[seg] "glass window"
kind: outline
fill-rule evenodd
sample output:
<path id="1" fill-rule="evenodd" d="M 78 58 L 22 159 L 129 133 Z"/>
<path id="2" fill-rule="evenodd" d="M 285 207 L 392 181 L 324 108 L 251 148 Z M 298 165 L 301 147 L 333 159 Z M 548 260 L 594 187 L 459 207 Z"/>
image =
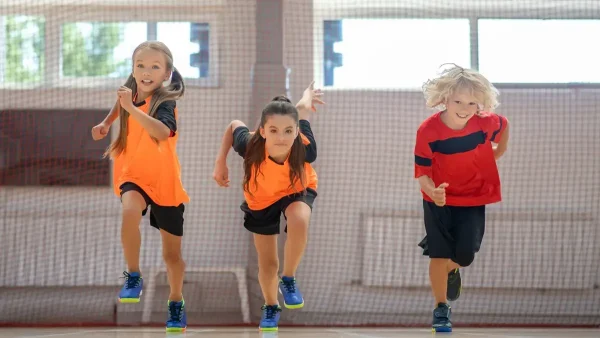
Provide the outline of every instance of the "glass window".
<path id="1" fill-rule="evenodd" d="M 39 83 L 43 80 L 44 68 L 44 31 L 45 27 L 43 18 L 34 16 L 10 15 L 12 16 L 0 16 L 0 83 L 11 84 L 34 84 Z"/>
<path id="2" fill-rule="evenodd" d="M 161 22 L 157 23 L 135 22 L 120 23 L 98 22 L 78 22 L 64 24 L 62 28 L 62 77 L 95 77 L 126 78 L 132 69 L 131 58 L 133 50 L 142 42 L 155 39 L 164 42 L 170 49 L 174 58 L 175 66 L 185 78 L 197 79 L 208 76 L 208 24 L 199 24 L 187 22 Z M 149 33 L 155 31 L 156 35 L 153 39 Z"/>
<path id="3" fill-rule="evenodd" d="M 324 58 L 323 62 L 324 84 L 336 88 L 405 88 L 410 89 L 419 88 L 429 77 L 434 76 L 443 63 L 454 63 L 470 68 L 470 28 L 468 19 L 345 19 L 324 22 Z"/>
<path id="4" fill-rule="evenodd" d="M 600 68 L 596 51 L 597 45 L 592 37 L 600 36 L 600 20 L 530 20 L 482 19 L 478 21 L 479 31 L 479 69 L 490 81 L 498 83 L 541 83 L 600 82 Z"/>

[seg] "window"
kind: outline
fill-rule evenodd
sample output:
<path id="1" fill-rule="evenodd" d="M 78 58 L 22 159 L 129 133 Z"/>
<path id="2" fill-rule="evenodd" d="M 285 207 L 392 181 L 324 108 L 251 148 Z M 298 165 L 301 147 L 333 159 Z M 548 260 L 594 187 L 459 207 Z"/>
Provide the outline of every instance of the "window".
<path id="1" fill-rule="evenodd" d="M 323 51 L 323 75 L 324 85 L 336 88 L 403 88 L 410 89 L 419 88 L 429 77 L 434 75 L 442 64 L 451 62 L 470 68 L 470 28 L 468 19 L 345 19 L 324 22 Z"/>
<path id="2" fill-rule="evenodd" d="M 479 70 L 494 83 L 566 83 L 577 82 L 600 83 L 600 68 L 596 51 L 597 45 L 590 37 L 600 36 L 600 20 L 530 20 L 482 19 L 478 21 L 479 31 Z"/>
<path id="3" fill-rule="evenodd" d="M 0 16 L 0 83 L 7 84 L 16 84 L 21 86 L 29 84 L 38 84 L 43 80 L 44 68 L 44 18 L 32 16 L 10 15 L 12 16 Z"/>
<path id="4" fill-rule="evenodd" d="M 75 22 L 62 24 L 62 57 L 61 74 L 62 78 L 77 80 L 76 84 L 81 84 L 82 78 L 126 78 L 132 69 L 131 56 L 134 49 L 142 42 L 148 40 L 158 40 L 164 42 L 172 52 L 174 59 L 174 65 L 183 76 L 188 79 L 199 79 L 209 77 L 209 25 L 205 23 L 177 22 L 159 22 L 155 23 L 137 22 Z"/>

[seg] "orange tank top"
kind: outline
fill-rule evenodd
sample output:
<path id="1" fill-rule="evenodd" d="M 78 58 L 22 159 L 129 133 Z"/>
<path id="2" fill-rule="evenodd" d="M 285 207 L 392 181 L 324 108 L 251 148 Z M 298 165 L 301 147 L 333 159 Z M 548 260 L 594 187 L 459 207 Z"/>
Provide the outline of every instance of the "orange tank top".
<path id="1" fill-rule="evenodd" d="M 257 184 L 255 184 L 255 175 L 253 169 L 249 184 L 249 189 L 252 193 L 244 192 L 246 202 L 251 210 L 261 210 L 268 207 L 283 197 L 297 193 L 302 192 L 302 185 L 300 181 L 296 181 L 294 187 L 290 187 L 290 167 L 287 159 L 283 164 L 277 163 L 270 158 L 265 147 L 265 160 L 260 165 L 260 170 L 257 179 Z M 318 178 L 316 172 L 310 163 L 305 162 L 304 167 L 306 188 L 310 188 L 316 191 L 318 184 Z M 310 143 L 305 136 L 301 134 L 304 145 Z"/>
<path id="2" fill-rule="evenodd" d="M 181 179 L 181 171 L 176 149 L 178 138 L 178 132 L 167 139 L 156 144 L 151 138 L 149 134 L 133 117 L 129 116 L 128 121 L 127 142 L 125 151 L 113 159 L 113 187 L 116 195 L 120 196 L 120 186 L 127 181 L 139 186 L 158 206 L 175 206 L 189 202 L 189 197 L 183 186 Z M 151 98 L 149 97 L 140 104 L 136 104 L 137 108 L 148 114 Z M 174 111 L 176 120 L 178 115 L 177 107 Z"/>

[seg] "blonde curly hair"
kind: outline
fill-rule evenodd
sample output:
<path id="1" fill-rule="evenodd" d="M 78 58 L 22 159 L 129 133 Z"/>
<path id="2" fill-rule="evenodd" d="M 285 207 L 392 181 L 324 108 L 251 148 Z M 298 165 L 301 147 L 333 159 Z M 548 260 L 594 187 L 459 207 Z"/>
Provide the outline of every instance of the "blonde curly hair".
<path id="1" fill-rule="evenodd" d="M 450 64 L 452 67 L 442 71 L 439 76 L 424 83 L 422 87 L 426 102 L 426 107 L 433 108 L 445 109 L 445 103 L 450 96 L 457 92 L 465 90 L 478 100 L 479 110 L 492 111 L 499 105 L 498 98 L 499 92 L 486 78 L 475 70 L 463 68 L 455 64 Z"/>

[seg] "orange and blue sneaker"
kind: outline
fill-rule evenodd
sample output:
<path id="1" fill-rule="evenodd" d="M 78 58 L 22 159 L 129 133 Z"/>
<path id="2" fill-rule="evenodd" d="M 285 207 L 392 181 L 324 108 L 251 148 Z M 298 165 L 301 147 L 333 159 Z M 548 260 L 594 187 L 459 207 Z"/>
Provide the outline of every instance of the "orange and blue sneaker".
<path id="1" fill-rule="evenodd" d="M 185 301 L 183 300 L 178 302 L 168 300 L 168 319 L 166 323 L 166 332 L 185 332 L 187 325 L 187 316 L 185 310 Z"/>
<path id="2" fill-rule="evenodd" d="M 125 271 L 123 273 L 125 280 L 124 284 L 120 292 L 118 297 L 120 303 L 139 303 L 142 292 L 143 284 L 143 280 L 139 272 L 133 272 L 129 273 Z"/>
<path id="3" fill-rule="evenodd" d="M 452 324 L 450 320 L 451 310 L 450 305 L 443 303 L 439 303 L 436 309 L 434 309 L 433 313 L 432 332 L 452 332 Z"/>
<path id="4" fill-rule="evenodd" d="M 278 323 L 280 318 L 280 314 L 283 309 L 278 305 L 266 305 L 266 304 L 261 307 L 262 313 L 261 322 L 260 320 L 259 329 L 261 331 L 278 331 Z"/>
<path id="5" fill-rule="evenodd" d="M 302 294 L 298 288 L 295 277 L 290 277 L 282 276 L 279 283 L 279 288 L 280 292 L 283 296 L 284 300 L 284 306 L 289 309 L 299 309 L 304 306 L 304 302 Z"/>

